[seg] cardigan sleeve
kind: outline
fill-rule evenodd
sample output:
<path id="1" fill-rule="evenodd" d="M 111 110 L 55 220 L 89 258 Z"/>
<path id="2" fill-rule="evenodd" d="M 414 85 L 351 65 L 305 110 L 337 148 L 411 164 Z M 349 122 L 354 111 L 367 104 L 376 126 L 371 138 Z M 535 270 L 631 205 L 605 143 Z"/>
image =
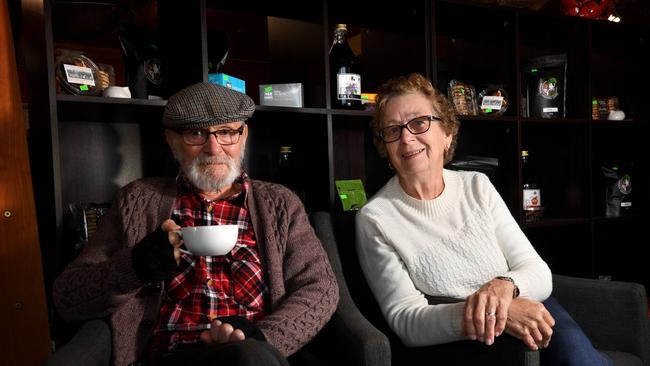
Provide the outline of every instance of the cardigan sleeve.
<path id="1" fill-rule="evenodd" d="M 53 298 L 59 314 L 66 320 L 75 321 L 101 317 L 111 314 L 136 295 L 146 284 L 137 278 L 132 263 L 131 246 L 159 226 L 161 218 L 169 216 L 175 188 L 174 181 L 150 179 L 133 182 L 118 191 L 115 200 L 103 218 L 97 230 L 86 244 L 77 258 L 67 266 L 61 275 L 57 277 L 53 285 Z"/>
<path id="2" fill-rule="evenodd" d="M 339 299 L 338 286 L 335 276 L 323 247 L 313 230 L 300 200 L 286 188 L 268 183 L 264 186 L 267 191 L 258 186 L 256 191 L 260 218 L 264 224 L 264 233 L 256 233 L 264 236 L 267 255 L 267 268 L 272 301 L 271 313 L 256 323 L 270 343 L 286 356 L 293 354 L 316 335 L 325 325 L 335 311 Z"/>
<path id="3" fill-rule="evenodd" d="M 103 218 L 100 226 L 75 260 L 67 266 L 61 275 L 57 277 L 53 285 L 53 298 L 59 313 L 63 319 L 71 321 L 102 317 L 111 314 L 121 305 L 130 299 L 145 284 L 136 278 L 131 261 L 131 249 L 124 242 L 117 204 L 115 201 Z"/>

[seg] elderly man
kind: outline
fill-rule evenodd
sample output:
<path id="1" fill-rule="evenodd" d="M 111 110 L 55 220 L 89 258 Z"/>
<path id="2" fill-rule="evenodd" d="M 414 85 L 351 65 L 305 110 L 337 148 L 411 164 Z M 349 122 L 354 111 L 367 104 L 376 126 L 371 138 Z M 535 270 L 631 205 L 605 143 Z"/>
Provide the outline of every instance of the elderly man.
<path id="1" fill-rule="evenodd" d="M 77 259 L 55 280 L 53 296 L 61 316 L 69 321 L 109 317 L 112 333 L 114 366 L 134 363 L 162 365 L 288 365 L 285 357 L 294 353 L 317 334 L 334 312 L 338 299 L 338 287 L 325 253 L 311 228 L 300 200 L 287 189 L 279 185 L 250 179 L 241 168 L 249 131 L 245 121 L 253 115 L 254 104 L 248 96 L 213 84 L 200 83 L 185 88 L 170 98 L 163 117 L 167 142 L 180 165 L 180 171 L 176 178 L 148 178 L 135 181 L 120 190 L 114 203 L 96 232 Z M 224 256 L 193 256 L 181 250 L 182 240 L 174 231 L 183 226 L 218 225 L 239 224 L 238 240 L 232 251 Z"/>

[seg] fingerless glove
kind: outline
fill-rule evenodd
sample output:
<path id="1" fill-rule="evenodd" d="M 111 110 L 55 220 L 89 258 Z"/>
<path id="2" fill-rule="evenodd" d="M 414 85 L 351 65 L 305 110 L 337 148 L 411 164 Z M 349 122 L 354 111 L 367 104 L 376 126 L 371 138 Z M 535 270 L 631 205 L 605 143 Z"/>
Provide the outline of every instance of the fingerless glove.
<path id="1" fill-rule="evenodd" d="M 135 273 L 140 280 L 147 283 L 159 282 L 171 278 L 176 270 L 177 266 L 174 256 L 174 248 L 169 241 L 168 234 L 159 227 L 156 231 L 152 232 L 135 245 L 132 250 L 132 260 Z"/>
<path id="2" fill-rule="evenodd" d="M 234 329 L 240 329 L 244 334 L 247 339 L 254 339 L 266 342 L 267 340 L 263 333 L 253 322 L 244 317 L 240 316 L 227 316 L 217 318 L 223 323 L 228 323 L 233 326 Z"/>

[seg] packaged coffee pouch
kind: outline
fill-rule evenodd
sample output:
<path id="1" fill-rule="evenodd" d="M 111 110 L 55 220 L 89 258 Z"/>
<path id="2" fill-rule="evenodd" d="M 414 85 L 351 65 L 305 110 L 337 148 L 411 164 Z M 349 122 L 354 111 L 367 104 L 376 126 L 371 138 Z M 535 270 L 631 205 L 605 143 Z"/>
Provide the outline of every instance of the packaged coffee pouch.
<path id="1" fill-rule="evenodd" d="M 85 95 L 94 96 L 100 94 L 102 89 L 99 67 L 89 58 L 80 51 L 63 49 L 58 49 L 55 51 L 56 57 L 56 67 L 55 72 L 57 83 L 57 92 L 75 95 Z"/>
<path id="2" fill-rule="evenodd" d="M 528 117 L 547 118 L 564 118 L 566 114 L 565 108 L 566 98 L 566 79 L 567 59 L 566 54 L 560 54 L 540 57 L 528 60 L 523 67 L 525 85 L 522 98 L 526 100 L 528 104 L 524 109 L 528 111 Z"/>
<path id="3" fill-rule="evenodd" d="M 626 215 L 631 213 L 632 209 L 632 199 L 631 170 L 632 164 L 606 164 L 601 167 L 605 184 L 605 215 L 608 217 L 617 217 Z"/>
<path id="4" fill-rule="evenodd" d="M 476 93 L 474 86 L 463 83 L 453 78 L 449 83 L 447 90 L 449 99 L 458 115 L 472 116 L 476 116 L 479 114 L 478 109 Z"/>
<path id="5" fill-rule="evenodd" d="M 131 93 L 134 98 L 149 99 L 162 99 L 163 95 L 161 59 L 158 43 L 151 39 L 134 33 L 128 35 L 120 36 L 119 39 L 125 59 L 128 83 Z"/>

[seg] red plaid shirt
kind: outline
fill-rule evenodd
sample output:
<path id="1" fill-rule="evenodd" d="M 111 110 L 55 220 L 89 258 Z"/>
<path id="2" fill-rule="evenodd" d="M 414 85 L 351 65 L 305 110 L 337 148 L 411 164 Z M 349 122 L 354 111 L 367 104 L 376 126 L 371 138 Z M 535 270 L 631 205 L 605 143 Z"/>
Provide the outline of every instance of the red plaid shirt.
<path id="1" fill-rule="evenodd" d="M 181 227 L 206 225 L 237 224 L 240 228 L 237 244 L 230 253 L 223 256 L 193 256 L 182 254 L 177 274 L 165 283 L 166 287 L 158 320 L 147 348 L 148 355 L 171 350 L 200 341 L 199 336 L 207 324 L 218 317 L 229 316 L 241 316 L 251 320 L 261 319 L 267 311 L 266 307 L 269 291 L 264 279 L 258 246 L 246 202 L 250 184 L 247 176 L 244 172 L 241 178 L 235 183 L 241 187 L 240 192 L 223 200 L 209 201 L 201 197 L 183 174 L 178 177 L 179 191 L 172 217 Z"/>

